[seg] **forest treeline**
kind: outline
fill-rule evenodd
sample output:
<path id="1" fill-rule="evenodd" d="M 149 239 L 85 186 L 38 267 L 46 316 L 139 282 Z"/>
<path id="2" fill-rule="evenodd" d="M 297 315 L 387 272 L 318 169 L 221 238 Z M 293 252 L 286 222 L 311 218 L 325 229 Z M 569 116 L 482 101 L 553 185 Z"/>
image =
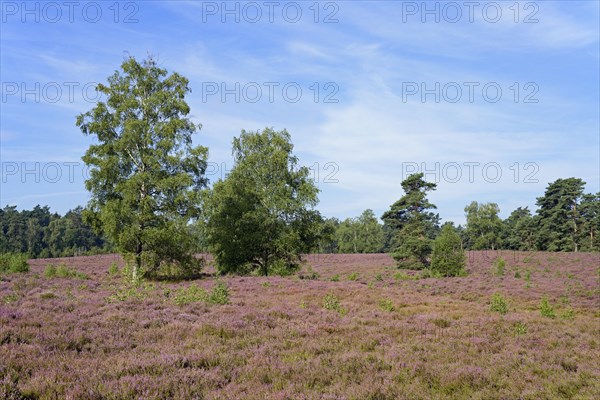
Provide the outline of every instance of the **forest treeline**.
<path id="1" fill-rule="evenodd" d="M 465 207 L 466 224 L 453 227 L 460 236 L 463 248 L 469 250 L 496 249 L 530 251 L 600 251 L 600 194 L 587 194 L 583 193 L 584 182 L 578 178 L 559 179 L 549 184 L 544 195 L 537 199 L 538 210 L 533 214 L 527 207 L 518 207 L 505 220 L 499 217 L 500 209 L 496 203 L 479 203 L 474 201 Z M 51 212 L 48 206 L 37 206 L 30 210 L 18 211 L 14 205 L 0 209 L 0 253 L 24 253 L 33 258 L 58 257 L 109 252 L 114 250 L 109 241 L 94 232 L 91 226 L 85 223 L 82 217 L 82 206 L 69 211 L 63 216 Z M 358 216 L 341 220 L 335 217 L 321 219 L 318 246 L 313 250 L 322 253 L 370 253 L 393 252 L 395 230 L 389 222 L 382 223 L 371 209 L 367 209 Z M 427 235 L 432 241 L 442 229 L 439 214 L 432 214 L 428 224 Z M 201 229 L 191 229 L 197 236 L 197 252 L 208 251 Z"/>
<path id="2" fill-rule="evenodd" d="M 107 241 L 93 231 L 91 227 L 82 220 L 82 206 L 69 211 L 63 216 L 51 212 L 49 207 L 39 205 L 30 210 L 18 211 L 15 206 L 7 206 L 0 210 L 0 253 L 19 253 L 26 254 L 31 258 L 44 258 L 103 253 L 111 250 Z"/>

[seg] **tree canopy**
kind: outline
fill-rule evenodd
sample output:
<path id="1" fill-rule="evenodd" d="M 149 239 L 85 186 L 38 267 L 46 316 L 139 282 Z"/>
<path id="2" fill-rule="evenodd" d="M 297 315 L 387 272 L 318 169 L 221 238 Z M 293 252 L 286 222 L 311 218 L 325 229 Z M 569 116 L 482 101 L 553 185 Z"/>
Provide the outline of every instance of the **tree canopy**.
<path id="1" fill-rule="evenodd" d="M 207 230 L 208 240 L 217 262 L 217 268 L 220 273 L 247 273 L 255 271 L 263 275 L 289 273 L 298 268 L 302 253 L 307 253 L 318 244 L 320 226 L 322 219 L 319 213 L 313 209 L 318 201 L 318 189 L 309 178 L 309 168 L 298 165 L 298 159 L 294 154 L 290 135 L 286 130 L 276 131 L 268 127 L 262 131 L 242 131 L 241 135 L 233 139 L 234 166 L 226 179 L 216 182 L 207 197 Z"/>
<path id="2" fill-rule="evenodd" d="M 163 262 L 173 263 L 187 271 L 197 270 L 199 264 L 193 256 L 194 241 L 188 230 L 189 221 L 199 216 L 200 191 L 207 183 L 205 176 L 207 147 L 193 145 L 192 136 L 199 128 L 188 116 L 191 111 L 184 98 L 190 91 L 187 79 L 176 73 L 169 74 L 151 57 L 140 63 L 131 56 L 122 63 L 121 69 L 108 78 L 108 84 L 99 84 L 96 89 L 105 96 L 106 101 L 99 101 L 93 109 L 77 116 L 77 125 L 85 135 L 93 135 L 98 142 L 89 147 L 82 160 L 90 167 L 90 176 L 85 185 L 91 194 L 86 217 L 96 229 L 105 233 L 125 256 L 134 260 L 134 276 L 139 272 L 146 275 L 155 273 Z"/>

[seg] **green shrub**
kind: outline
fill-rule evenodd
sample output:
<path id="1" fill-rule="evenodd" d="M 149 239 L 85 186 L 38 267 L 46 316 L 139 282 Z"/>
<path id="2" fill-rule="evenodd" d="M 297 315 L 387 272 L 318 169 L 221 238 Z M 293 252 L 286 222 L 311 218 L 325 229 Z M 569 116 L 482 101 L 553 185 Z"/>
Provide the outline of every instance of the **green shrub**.
<path id="1" fill-rule="evenodd" d="M 490 310 L 496 312 L 500 313 L 501 315 L 505 315 L 508 311 L 508 304 L 506 300 L 502 295 L 498 293 L 494 293 L 491 298 L 490 303 Z"/>
<path id="2" fill-rule="evenodd" d="M 220 281 L 215 284 L 215 285 L 212 289 L 208 297 L 208 303 L 211 304 L 222 305 L 230 303 L 229 296 L 230 295 L 228 286 L 224 282 Z"/>
<path id="3" fill-rule="evenodd" d="M 433 249 L 430 267 L 431 271 L 439 275 L 446 277 L 453 277 L 461 275 L 465 269 L 466 256 L 461 244 L 461 239 L 456 230 L 451 224 L 444 224 L 440 233 L 435 240 L 433 244 Z"/>
<path id="4" fill-rule="evenodd" d="M 45 277 L 48 278 L 55 278 L 57 273 L 56 266 L 52 264 L 48 264 L 45 269 L 44 274 Z"/>
<path id="5" fill-rule="evenodd" d="M 359 278 L 359 274 L 356 272 L 352 272 L 352 273 L 348 275 L 348 280 L 351 281 L 357 281 Z"/>
<path id="6" fill-rule="evenodd" d="M 383 281 L 383 275 L 381 273 L 377 273 L 375 276 L 375 280 L 378 281 Z"/>
<path id="7" fill-rule="evenodd" d="M 202 288 L 199 288 L 196 284 L 192 284 L 186 288 L 179 288 L 176 293 L 173 299 L 174 303 L 179 306 L 202 301 L 207 301 L 208 297 L 207 291 Z"/>
<path id="8" fill-rule="evenodd" d="M 347 312 L 348 311 L 343 308 L 342 308 L 338 298 L 334 295 L 330 293 L 325 296 L 323 302 L 323 306 L 326 310 L 330 310 L 338 312 L 342 316 L 346 314 Z"/>
<path id="9" fill-rule="evenodd" d="M 379 301 L 379 306 L 382 311 L 392 312 L 395 311 L 395 307 L 390 299 L 383 299 Z"/>
<path id="10" fill-rule="evenodd" d="M 501 257 L 497 257 L 494 261 L 495 273 L 498 276 L 504 276 L 505 274 L 505 268 L 506 264 L 505 260 Z"/>
<path id="11" fill-rule="evenodd" d="M 394 279 L 397 280 L 414 280 L 416 279 L 416 275 L 411 275 L 403 271 L 399 271 L 394 274 Z M 426 270 L 422 271 L 425 272 Z"/>
<path id="12" fill-rule="evenodd" d="M 47 278 L 56 278 L 54 277 L 69 279 L 79 279 L 84 280 L 89 279 L 88 275 L 84 273 L 78 271 L 74 268 L 68 267 L 64 262 L 56 266 L 52 264 L 47 265 L 44 272 L 44 276 Z"/>
<path id="13" fill-rule="evenodd" d="M 112 262 L 110 266 L 108 271 L 111 276 L 117 275 L 119 272 L 119 268 L 117 263 L 116 262 Z"/>
<path id="14" fill-rule="evenodd" d="M 540 312 L 543 317 L 554 319 L 556 316 L 554 309 L 547 298 L 543 297 L 541 300 L 540 305 Z"/>
<path id="15" fill-rule="evenodd" d="M 521 277 L 521 275 L 519 271 L 516 271 L 514 275 L 514 276 L 516 279 L 520 279 Z"/>
<path id="16" fill-rule="evenodd" d="M 528 328 L 526 324 L 522 322 L 518 321 L 520 322 L 516 322 L 513 326 L 513 330 L 515 335 L 519 336 L 527 334 L 528 330 Z"/>
<path id="17" fill-rule="evenodd" d="M 27 262 L 27 257 L 25 254 L 8 253 L 0 255 L 0 273 L 20 273 L 29 272 L 29 266 Z"/>
<path id="18" fill-rule="evenodd" d="M 568 308 L 561 313 L 560 318 L 563 319 L 567 320 L 571 320 L 574 318 L 575 314 L 575 313 L 574 309 L 570 308 Z"/>
<path id="19" fill-rule="evenodd" d="M 335 275 L 333 275 L 330 279 L 330 281 L 335 282 L 339 282 L 340 278 L 341 277 L 337 274 Z"/>

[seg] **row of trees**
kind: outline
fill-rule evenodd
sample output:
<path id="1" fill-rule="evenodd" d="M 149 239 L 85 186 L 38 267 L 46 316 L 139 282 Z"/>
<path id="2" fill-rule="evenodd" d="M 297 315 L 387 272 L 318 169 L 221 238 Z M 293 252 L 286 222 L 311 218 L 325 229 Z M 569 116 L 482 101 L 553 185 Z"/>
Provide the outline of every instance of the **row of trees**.
<path id="1" fill-rule="evenodd" d="M 533 215 L 528 207 L 519 207 L 503 220 L 499 217 L 500 209 L 496 203 L 479 203 L 474 201 L 465 207 L 466 225 L 454 227 L 460 237 L 462 248 L 480 250 L 488 249 L 558 251 L 600 251 L 600 194 L 583 194 L 584 182 L 580 179 L 570 178 L 556 180 L 548 186 L 543 196 L 537 199 L 538 211 Z M 319 247 L 319 252 L 332 253 L 368 253 L 400 251 L 415 254 L 421 246 L 427 255 L 427 248 L 419 238 L 431 241 L 437 237 L 441 228 L 438 214 L 431 212 L 436 208 L 425 199 L 426 192 L 436 188 L 415 175 L 409 178 L 403 185 L 406 195 L 393 205 L 382 217 L 384 224 L 380 224 L 371 209 L 364 211 L 361 216 L 340 221 L 335 218 L 325 219 L 324 234 Z"/>
<path id="2" fill-rule="evenodd" d="M 42 207 L 38 205 L 31 210 L 17 211 L 16 206 L 7 206 L 0 210 L 0 253 L 21 253 L 33 258 L 57 257 L 106 251 L 110 249 L 106 241 L 92 230 L 90 226 L 83 221 L 82 214 L 83 209 L 79 207 L 69 211 L 63 216 L 56 213 L 51 213 L 48 206 Z"/>
<path id="3" fill-rule="evenodd" d="M 315 208 L 318 202 L 318 189 L 310 178 L 310 171 L 299 164 L 288 132 L 267 128 L 262 131 L 244 131 L 233 140 L 234 165 L 229 175 L 208 189 L 206 175 L 208 148 L 193 143 L 193 136 L 201 126 L 191 121 L 185 97 L 190 91 L 187 79 L 176 73 L 170 75 L 151 58 L 140 63 L 131 56 L 104 84 L 96 86 L 105 101 L 100 101 L 89 111 L 78 116 L 76 122 L 83 133 L 96 139 L 82 158 L 91 171 L 86 185 L 92 197 L 86 209 L 77 209 L 63 217 L 49 215 L 47 208 L 38 208 L 30 213 L 36 214 L 24 224 L 14 222 L 16 210 L 8 208 L 3 211 L 2 251 L 28 252 L 32 255 L 64 255 L 64 249 L 91 249 L 105 246 L 102 236 L 127 258 L 134 276 L 151 276 L 175 269 L 187 275 L 198 273 L 203 265 L 193 254 L 200 249 L 211 251 L 215 256 L 217 270 L 222 273 L 286 274 L 298 269 L 301 254 L 316 250 L 324 252 L 390 252 L 402 267 L 417 268 L 445 265 L 455 256 L 459 259 L 465 248 L 534 248 L 542 250 L 570 251 L 598 249 L 599 195 L 583 195 L 583 181 L 573 178 L 558 180 L 549 186 L 544 196 L 538 199 L 539 210 L 534 217 L 526 208 L 517 210 L 505 221 L 500 220 L 497 205 L 472 203 L 465 208 L 467 227 L 440 226 L 440 219 L 426 195 L 437 186 L 425 181 L 422 174 L 413 174 L 401 183 L 405 194 L 382 215 L 382 226 L 370 209 L 357 218 L 344 220 L 324 219 Z"/>

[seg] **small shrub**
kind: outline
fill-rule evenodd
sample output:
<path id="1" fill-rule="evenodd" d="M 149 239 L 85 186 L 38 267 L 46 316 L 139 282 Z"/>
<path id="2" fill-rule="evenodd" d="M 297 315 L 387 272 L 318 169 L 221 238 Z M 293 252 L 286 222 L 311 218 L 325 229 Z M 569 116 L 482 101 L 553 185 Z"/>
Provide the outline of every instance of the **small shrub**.
<path id="1" fill-rule="evenodd" d="M 514 276 L 516 279 L 520 279 L 521 277 L 521 275 L 519 271 L 516 271 L 514 275 Z"/>
<path id="2" fill-rule="evenodd" d="M 395 311 L 395 307 L 393 303 L 390 299 L 383 299 L 379 301 L 379 306 L 382 311 L 392 312 Z"/>
<path id="3" fill-rule="evenodd" d="M 451 327 L 451 322 L 446 319 L 442 318 L 438 318 L 433 320 L 433 324 L 437 327 L 442 328 L 448 328 L 450 325 Z"/>
<path id="4" fill-rule="evenodd" d="M 506 264 L 505 260 L 501 257 L 497 257 L 494 261 L 495 273 L 498 276 L 504 276 L 505 274 L 505 268 Z"/>
<path id="5" fill-rule="evenodd" d="M 568 308 L 561 313 L 560 318 L 566 320 L 570 320 L 574 319 L 575 313 L 574 309 L 570 308 Z"/>
<path id="6" fill-rule="evenodd" d="M 117 275 L 119 272 L 119 268 L 117 263 L 116 262 L 112 262 L 110 266 L 108 271 L 111 276 Z"/>
<path id="7" fill-rule="evenodd" d="M 516 322 L 513 326 L 513 330 L 515 335 L 520 336 L 527 334 L 528 330 L 528 328 L 526 324 L 522 322 L 518 321 L 520 322 Z"/>
<path id="8" fill-rule="evenodd" d="M 381 273 L 377 273 L 375 276 L 375 280 L 378 281 L 383 281 L 383 275 Z"/>
<path id="9" fill-rule="evenodd" d="M 352 272 L 352 273 L 348 275 L 348 280 L 351 281 L 357 281 L 359 278 L 359 274 L 356 272 Z"/>
<path id="10" fill-rule="evenodd" d="M 407 273 L 403 271 L 399 271 L 394 274 L 394 279 L 397 280 L 415 280 L 416 275 L 414 276 Z M 424 270 L 422 273 L 422 274 L 426 272 L 424 271 L 430 271 L 428 270 Z"/>
<path id="11" fill-rule="evenodd" d="M 529 270 L 527 270 L 525 274 L 525 280 L 528 282 L 532 281 L 531 280 L 531 271 Z"/>
<path id="12" fill-rule="evenodd" d="M 45 277 L 48 278 L 52 278 L 56 277 L 57 269 L 56 271 L 56 266 L 52 264 L 48 264 L 45 269 L 44 274 Z"/>
<path id="13" fill-rule="evenodd" d="M 16 293 L 13 293 L 3 296 L 3 303 L 8 304 L 14 303 L 14 302 L 18 301 L 19 297 Z"/>
<path id="14" fill-rule="evenodd" d="M 261 286 L 266 288 L 271 286 L 271 285 L 269 281 L 264 281 L 266 282 L 262 282 L 261 285 Z"/>
<path id="15" fill-rule="evenodd" d="M 215 284 L 208 296 L 208 304 L 222 305 L 229 304 L 230 300 L 229 298 L 230 294 L 228 286 L 224 282 L 220 281 Z"/>
<path id="16" fill-rule="evenodd" d="M 439 271 L 435 270 L 427 269 L 425 269 L 421 272 L 420 277 L 421 279 L 432 278 L 443 278 L 444 276 Z M 412 279 L 419 279 L 418 275 Z"/>
<path id="17" fill-rule="evenodd" d="M 202 288 L 199 288 L 196 284 L 192 284 L 186 288 L 179 288 L 176 293 L 173 299 L 174 303 L 179 306 L 186 305 L 191 303 L 203 301 L 207 301 L 208 297 L 207 291 Z"/>
<path id="18" fill-rule="evenodd" d="M 323 307 L 327 310 L 335 311 L 342 315 L 342 316 L 346 314 L 347 312 L 348 311 L 343 308 L 342 308 L 338 298 L 334 295 L 330 293 L 325 296 L 323 302 Z"/>
<path id="19" fill-rule="evenodd" d="M 341 277 L 337 274 L 335 275 L 333 275 L 330 279 L 330 281 L 335 282 L 339 282 L 340 278 Z"/>
<path id="20" fill-rule="evenodd" d="M 508 311 L 508 304 L 506 300 L 502 295 L 498 293 L 494 293 L 491 298 L 490 303 L 490 309 L 491 311 L 500 313 L 501 315 L 505 315 Z"/>
<path id="21" fill-rule="evenodd" d="M 540 312 L 543 317 L 554 319 L 556 316 L 554 309 L 547 298 L 543 297 L 540 303 Z"/>
<path id="22" fill-rule="evenodd" d="M 27 262 L 27 256 L 24 254 L 17 254 L 7 253 L 0 255 L 0 273 L 22 273 L 29 272 L 29 266 Z"/>
<path id="23" fill-rule="evenodd" d="M 51 292 L 46 292 L 44 293 L 43 293 L 39 296 L 43 299 L 52 299 L 57 297 L 55 293 Z"/>
<path id="24" fill-rule="evenodd" d="M 307 304 L 303 299 L 300 303 L 300 308 L 305 309 L 307 308 Z"/>

